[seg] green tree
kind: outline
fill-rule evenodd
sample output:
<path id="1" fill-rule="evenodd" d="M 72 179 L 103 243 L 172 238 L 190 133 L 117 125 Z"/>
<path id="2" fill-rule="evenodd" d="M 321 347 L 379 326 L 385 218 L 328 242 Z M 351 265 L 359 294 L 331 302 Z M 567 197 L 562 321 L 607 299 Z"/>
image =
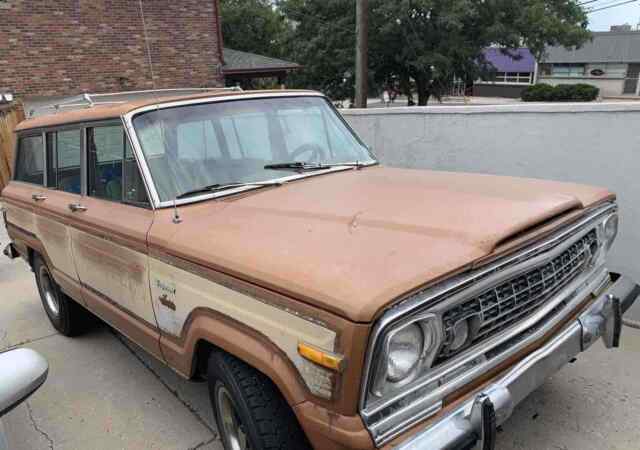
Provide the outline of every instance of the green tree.
<path id="1" fill-rule="evenodd" d="M 275 6 L 275 2 L 271 0 L 220 0 L 220 11 L 224 44 L 227 48 L 281 58 L 283 49 L 283 41 L 286 35 L 287 25 L 285 19 Z"/>
<path id="2" fill-rule="evenodd" d="M 285 48 L 288 59 L 303 65 L 304 69 L 289 76 L 289 84 L 293 86 L 319 90 L 334 99 L 352 98 L 354 94 L 355 34 L 355 2 L 348 0 L 283 0 L 278 3 L 280 10 L 287 20 L 289 25 Z"/>
<path id="3" fill-rule="evenodd" d="M 370 72 L 375 81 L 382 84 L 391 79 L 399 79 L 405 91 L 409 89 L 411 79 L 415 82 L 419 105 L 426 105 L 431 96 L 440 97 L 455 76 L 471 81 L 491 69 L 482 58 L 482 50 L 491 45 L 501 45 L 506 51 L 522 46 L 528 46 L 536 56 L 541 56 L 546 45 L 579 46 L 589 38 L 586 14 L 576 0 L 370 0 Z M 344 73 L 353 73 L 355 36 L 355 4 L 349 0 L 282 0 L 280 4 L 282 13 L 295 24 L 287 41 L 287 54 L 305 66 L 305 74 L 296 81 L 332 94 L 336 90 L 343 95 L 352 91 L 353 80 L 345 79 Z"/>

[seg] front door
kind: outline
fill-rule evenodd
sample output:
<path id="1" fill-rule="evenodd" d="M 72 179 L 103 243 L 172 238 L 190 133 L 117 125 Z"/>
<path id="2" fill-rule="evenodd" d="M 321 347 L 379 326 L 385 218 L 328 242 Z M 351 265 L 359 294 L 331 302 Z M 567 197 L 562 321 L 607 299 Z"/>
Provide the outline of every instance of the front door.
<path id="1" fill-rule="evenodd" d="M 638 82 L 640 74 L 640 64 L 629 64 L 628 69 L 627 75 L 625 80 L 623 94 L 637 94 L 638 86 Z"/>
<path id="2" fill-rule="evenodd" d="M 73 208 L 71 224 L 71 238 L 74 258 L 81 284 L 86 293 L 89 308 L 151 352 L 157 354 L 156 323 L 149 291 L 147 241 L 147 233 L 153 221 L 153 212 L 149 207 L 144 186 L 140 179 L 136 162 L 130 150 L 122 125 L 118 124 L 108 124 L 86 128 L 86 193 Z"/>

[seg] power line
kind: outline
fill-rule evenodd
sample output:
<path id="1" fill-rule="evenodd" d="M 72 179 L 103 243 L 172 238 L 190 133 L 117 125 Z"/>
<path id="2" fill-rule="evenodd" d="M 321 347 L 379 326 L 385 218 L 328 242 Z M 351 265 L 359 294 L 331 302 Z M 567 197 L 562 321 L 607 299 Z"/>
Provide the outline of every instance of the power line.
<path id="1" fill-rule="evenodd" d="M 597 8 L 598 8 L 610 5 L 620 0 L 585 0 L 587 1 L 582 1 L 578 2 L 578 6 L 582 6 L 590 4 L 593 5 L 589 7 L 586 9 L 592 8 L 590 9 Z M 594 3 L 598 3 L 599 4 L 594 4 Z"/>
<path id="2" fill-rule="evenodd" d="M 598 8 L 588 10 L 587 13 L 589 14 L 600 11 L 611 9 L 620 6 L 628 4 L 637 2 L 639 0 L 630 0 L 626 1 Z"/>

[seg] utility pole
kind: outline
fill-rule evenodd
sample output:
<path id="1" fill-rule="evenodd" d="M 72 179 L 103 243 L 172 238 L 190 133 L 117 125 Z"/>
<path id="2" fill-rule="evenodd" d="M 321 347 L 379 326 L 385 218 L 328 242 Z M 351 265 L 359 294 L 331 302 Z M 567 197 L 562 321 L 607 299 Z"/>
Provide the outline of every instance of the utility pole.
<path id="1" fill-rule="evenodd" d="M 356 0 L 356 87 L 355 100 L 354 104 L 356 108 L 367 108 L 368 82 L 368 0 Z"/>

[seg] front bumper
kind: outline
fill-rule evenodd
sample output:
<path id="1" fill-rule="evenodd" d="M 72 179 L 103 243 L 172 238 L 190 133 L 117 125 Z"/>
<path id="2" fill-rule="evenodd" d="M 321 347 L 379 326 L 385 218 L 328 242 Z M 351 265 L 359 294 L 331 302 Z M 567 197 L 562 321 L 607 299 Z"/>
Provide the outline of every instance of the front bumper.
<path id="1" fill-rule="evenodd" d="M 515 406 L 539 386 L 550 376 L 581 352 L 585 351 L 601 337 L 607 348 L 618 347 L 620 338 L 622 323 L 622 315 L 633 303 L 640 294 L 640 286 L 625 277 L 615 275 L 613 283 L 574 321 L 568 325 L 550 341 L 516 365 L 481 392 L 423 431 L 396 447 L 399 450 L 469 449 L 480 443 L 479 448 L 486 450 L 493 449 L 495 444 L 496 428 L 507 420 L 511 415 Z"/>

